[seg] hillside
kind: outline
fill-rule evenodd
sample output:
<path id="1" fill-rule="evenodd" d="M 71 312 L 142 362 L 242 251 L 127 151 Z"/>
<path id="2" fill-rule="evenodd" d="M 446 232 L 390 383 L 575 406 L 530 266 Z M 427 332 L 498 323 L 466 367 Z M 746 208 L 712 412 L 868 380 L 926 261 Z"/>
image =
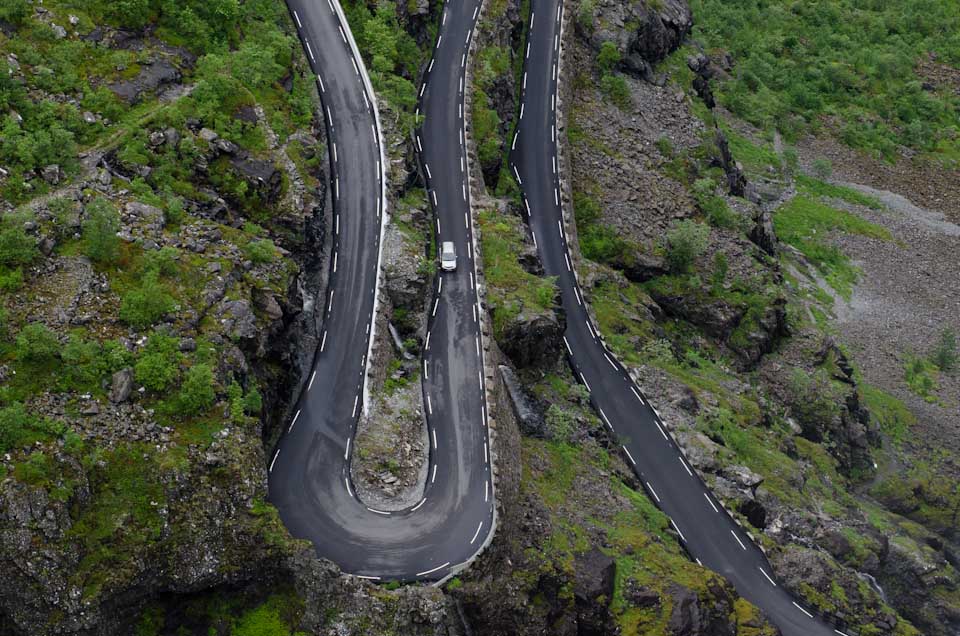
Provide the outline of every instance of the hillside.
<path id="1" fill-rule="evenodd" d="M 440 635 L 564 635 L 771 636 L 779 632 L 728 581 L 691 560 L 671 523 L 647 494 L 568 363 L 555 281 L 544 274 L 508 154 L 519 115 L 530 1 L 487 0 L 479 17 L 466 94 L 472 188 L 495 375 L 498 529 L 491 544 L 471 566 L 439 587 L 364 581 L 344 574 L 287 531 L 267 497 L 268 460 L 307 379 L 319 338 L 334 229 L 327 132 L 318 91 L 286 6 L 275 0 L 0 0 L 0 48 L 10 71 L 0 76 L 0 566 L 0 634 Z M 859 1 L 567 0 L 557 135 L 574 264 L 597 330 L 661 414 L 692 468 L 767 553 L 779 584 L 850 635 L 948 636 L 960 629 L 960 383 L 956 337 L 960 323 L 960 15 L 953 0 Z M 359 423 L 351 477 L 363 499 L 395 511 L 418 501 L 430 452 L 419 376 L 437 268 L 433 218 L 415 138 L 419 88 L 442 22 L 443 2 L 341 2 L 378 94 L 387 150 L 390 222 L 385 231 L 379 314 L 371 361 L 372 409 Z"/>

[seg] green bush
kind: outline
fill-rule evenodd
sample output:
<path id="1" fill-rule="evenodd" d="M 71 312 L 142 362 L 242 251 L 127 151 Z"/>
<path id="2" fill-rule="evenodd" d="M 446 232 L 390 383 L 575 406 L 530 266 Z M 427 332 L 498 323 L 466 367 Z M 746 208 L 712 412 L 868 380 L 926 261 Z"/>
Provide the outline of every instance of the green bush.
<path id="1" fill-rule="evenodd" d="M 39 254 L 36 240 L 24 231 L 24 218 L 18 215 L 11 215 L 0 218 L 0 265 L 7 266 L 25 265 L 31 263 Z"/>
<path id="2" fill-rule="evenodd" d="M 822 441 L 822 431 L 826 428 L 825 424 L 839 416 L 842 402 L 839 398 L 828 373 L 822 369 L 812 373 L 796 368 L 791 376 L 788 391 L 790 408 L 800 424 L 804 437 L 816 442 Z"/>
<path id="3" fill-rule="evenodd" d="M 0 0 L 0 19 L 18 25 L 24 23 L 33 12 L 32 4 L 26 0 Z"/>
<path id="4" fill-rule="evenodd" d="M 612 72 L 621 59 L 621 54 L 616 44 L 611 41 L 606 41 L 601 44 L 597 57 L 597 64 L 602 75 L 606 75 Z"/>
<path id="5" fill-rule="evenodd" d="M 65 389 L 69 390 L 73 389 L 80 390 L 96 388 L 98 379 L 102 375 L 101 356 L 101 348 L 98 342 L 88 341 L 78 334 L 74 333 L 69 336 L 67 344 L 63 346 L 60 356 L 63 362 L 60 372 L 63 378 Z"/>
<path id="6" fill-rule="evenodd" d="M 186 415 L 196 415 L 210 408 L 216 400 L 216 393 L 214 387 L 214 377 L 210 365 L 198 364 L 189 369 L 182 385 L 178 401 L 181 412 Z"/>
<path id="7" fill-rule="evenodd" d="M 814 174 L 819 180 L 827 180 L 832 176 L 833 168 L 832 163 L 829 159 L 823 158 L 819 158 L 814 161 L 812 166 Z"/>
<path id="8" fill-rule="evenodd" d="M 143 352 L 134 366 L 136 380 L 149 390 L 158 393 L 165 391 L 175 380 L 179 373 L 179 366 L 181 355 L 178 350 L 178 343 L 175 338 L 155 333 L 149 337 Z"/>
<path id="9" fill-rule="evenodd" d="M 11 293 L 17 291 L 22 287 L 23 281 L 23 273 L 21 268 L 18 267 L 13 269 L 6 269 L 0 268 L 0 291 Z"/>
<path id="10" fill-rule="evenodd" d="M 602 93 L 608 97 L 613 103 L 625 111 L 631 106 L 632 102 L 629 88 L 624 78 L 620 75 L 606 74 L 601 77 L 600 85 Z"/>
<path id="11" fill-rule="evenodd" d="M 158 273 L 154 271 L 147 271 L 144 276 L 139 287 L 132 289 L 123 296 L 119 313 L 121 320 L 135 327 L 146 327 L 157 322 L 175 308 L 175 300 L 158 281 Z"/>
<path id="12" fill-rule="evenodd" d="M 931 360 L 942 372 L 950 372 L 956 368 L 958 358 L 956 334 L 952 329 L 948 328 L 942 332 L 939 340 L 931 356 Z"/>
<path id="13" fill-rule="evenodd" d="M 710 230 L 707 226 L 688 219 L 678 223 L 667 233 L 667 260 L 672 270 L 678 273 L 689 273 L 695 261 L 706 249 Z"/>
<path id="14" fill-rule="evenodd" d="M 24 327 L 16 337 L 16 351 L 17 359 L 23 362 L 40 364 L 50 362 L 56 359 L 60 351 L 60 344 L 55 334 L 41 323 L 30 323 Z"/>
<path id="15" fill-rule="evenodd" d="M 268 263 L 273 261 L 276 255 L 276 247 L 272 241 L 268 239 L 262 239 L 248 243 L 245 249 L 248 258 L 255 263 L 260 264 Z"/>
<path id="16" fill-rule="evenodd" d="M 585 33 L 589 34 L 593 32 L 594 28 L 593 22 L 596 9 L 596 4 L 595 0 L 581 0 L 577 14 L 577 22 L 580 27 Z"/>
<path id="17" fill-rule="evenodd" d="M 86 206 L 86 219 L 83 223 L 82 232 L 84 252 L 92 261 L 102 264 L 116 263 L 120 254 L 120 240 L 117 233 L 120 228 L 120 216 L 114 205 L 106 199 L 98 198 Z"/>
<path id="18" fill-rule="evenodd" d="M 15 403 L 9 406 L 0 408 L 0 453 L 4 453 L 24 443 L 37 425 L 39 420 L 27 412 L 23 404 Z"/>
<path id="19" fill-rule="evenodd" d="M 146 253 L 144 260 L 144 271 L 154 271 L 163 276 L 175 276 L 178 272 L 178 261 L 180 257 L 180 252 L 175 248 L 169 246 Z"/>

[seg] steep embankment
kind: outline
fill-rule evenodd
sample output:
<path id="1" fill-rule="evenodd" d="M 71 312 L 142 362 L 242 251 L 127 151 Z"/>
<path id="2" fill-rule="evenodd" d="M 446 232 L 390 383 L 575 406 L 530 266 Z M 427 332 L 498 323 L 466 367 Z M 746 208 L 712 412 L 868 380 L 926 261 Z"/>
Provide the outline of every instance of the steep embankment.
<path id="1" fill-rule="evenodd" d="M 142 15 L 95 2 L 78 11 L 52 1 L 42 7 L 8 2 L 1 41 L 11 73 L 3 73 L 6 126 L 2 151 L 4 201 L 0 271 L 3 277 L 0 414 L 3 462 L 0 468 L 0 558 L 5 574 L 0 589 L 0 610 L 13 633 L 123 632 L 150 599 L 268 578 L 292 548 L 272 509 L 265 505 L 265 466 L 261 436 L 278 422 L 302 378 L 315 337 L 314 303 L 323 283 L 326 149 L 322 126 L 311 108 L 312 88 L 283 7 L 244 5 L 214 16 L 198 5 L 190 22 L 180 9 Z"/>

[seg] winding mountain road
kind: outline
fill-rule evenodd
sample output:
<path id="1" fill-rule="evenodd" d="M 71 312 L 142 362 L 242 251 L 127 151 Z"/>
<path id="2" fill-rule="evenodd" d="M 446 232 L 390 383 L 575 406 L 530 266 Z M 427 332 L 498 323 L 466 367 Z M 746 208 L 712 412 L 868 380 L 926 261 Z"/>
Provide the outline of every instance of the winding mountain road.
<path id="1" fill-rule="evenodd" d="M 438 274 L 424 348 L 423 388 L 430 447 L 427 483 L 421 501 L 402 511 L 383 511 L 366 506 L 357 496 L 350 477 L 351 447 L 358 419 L 365 406 L 365 373 L 372 337 L 385 197 L 383 156 L 374 99 L 365 70 L 339 5 L 332 0 L 287 0 L 312 69 L 316 73 L 326 118 L 332 169 L 334 244 L 321 340 L 308 384 L 269 465 L 269 496 L 292 535 L 311 540 L 319 556 L 330 559 L 348 573 L 375 580 L 442 580 L 468 563 L 491 538 L 496 520 L 485 401 L 483 359 L 463 125 L 463 87 L 466 57 L 479 2 L 455 2 L 446 8 L 435 56 L 420 94 L 425 120 L 416 140 L 427 172 L 439 241 L 454 241 L 460 258 L 457 271 Z"/>
<path id="2" fill-rule="evenodd" d="M 512 145 L 511 164 L 524 192 L 529 225 L 547 275 L 556 277 L 567 322 L 565 339 L 574 371 L 590 392 L 592 404 L 605 424 L 623 445 L 623 452 L 653 500 L 668 517 L 689 554 L 698 563 L 724 576 L 735 586 L 739 594 L 760 608 L 787 636 L 831 636 L 845 633 L 825 624 L 797 602 L 774 580 L 768 560 L 744 530 L 732 519 L 689 465 L 663 425 L 662 419 L 599 336 L 589 316 L 569 254 L 562 213 L 557 138 L 557 93 L 563 22 L 562 0 L 532 0 L 529 32 L 523 76 L 520 118 Z"/>

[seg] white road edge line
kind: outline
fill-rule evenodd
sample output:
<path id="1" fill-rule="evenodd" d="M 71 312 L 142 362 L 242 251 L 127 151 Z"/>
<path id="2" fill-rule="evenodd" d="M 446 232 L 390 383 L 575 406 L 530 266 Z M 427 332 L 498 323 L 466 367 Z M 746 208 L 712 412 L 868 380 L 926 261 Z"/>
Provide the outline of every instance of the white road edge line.
<path id="1" fill-rule="evenodd" d="M 770 577 L 762 567 L 759 567 L 759 569 L 765 578 L 775 587 L 777 587 L 777 585 L 774 580 Z"/>
<path id="2" fill-rule="evenodd" d="M 708 502 L 715 513 L 719 512 L 718 508 L 715 506 L 707 493 L 703 493 L 704 496 Z"/>
<path id="3" fill-rule="evenodd" d="M 483 522 L 481 521 L 473 537 L 470 542 L 471 545 L 475 542 L 478 537 L 483 525 Z"/>
<path id="4" fill-rule="evenodd" d="M 651 492 L 655 499 L 659 504 L 661 501 L 656 492 L 652 486 L 649 482 L 645 482 L 648 488 Z"/>
<path id="5" fill-rule="evenodd" d="M 626 445 L 622 445 L 622 447 L 624 451 L 627 455 L 633 465 L 636 466 L 636 463 L 629 451 L 625 446 Z"/>
<path id="6" fill-rule="evenodd" d="M 801 606 L 795 602 L 792 602 L 793 605 L 802 612 L 809 618 L 813 619 L 813 615 Z"/>
<path id="7" fill-rule="evenodd" d="M 730 531 L 733 536 L 742 549 L 745 550 L 747 549 L 743 542 L 741 540 L 736 534 L 734 530 L 731 529 Z"/>
<path id="8" fill-rule="evenodd" d="M 430 574 L 446 567 L 450 565 L 450 561 L 443 564 L 432 569 L 417 573 L 416 577 L 423 576 Z"/>

